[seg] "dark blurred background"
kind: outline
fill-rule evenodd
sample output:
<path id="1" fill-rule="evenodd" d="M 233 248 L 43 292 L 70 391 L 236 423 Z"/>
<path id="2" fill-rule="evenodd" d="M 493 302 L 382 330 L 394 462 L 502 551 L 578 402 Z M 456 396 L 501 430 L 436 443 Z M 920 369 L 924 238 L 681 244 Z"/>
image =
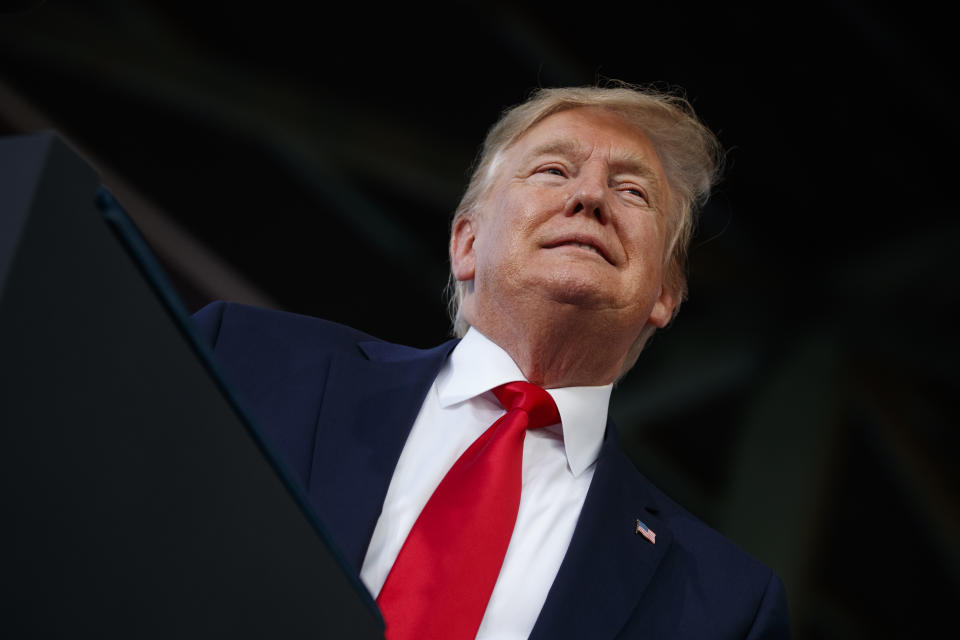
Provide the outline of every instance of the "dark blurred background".
<path id="1" fill-rule="evenodd" d="M 606 78 L 681 87 L 729 151 L 726 177 L 703 214 L 692 252 L 690 298 L 673 326 L 658 334 L 614 395 L 613 413 L 637 465 L 673 497 L 780 572 L 788 588 L 796 638 L 898 638 L 938 634 L 960 604 L 960 503 L 956 257 L 960 229 L 955 202 L 958 141 L 954 25 L 930 3 L 882 10 L 863 1 L 768 3 L 761 8 L 720 3 L 491 3 L 306 5 L 132 0 L 21 2 L 0 2 L 0 134 L 54 128 L 86 155 L 147 236 L 192 310 L 221 297 L 325 317 L 394 341 L 429 347 L 449 334 L 443 303 L 448 225 L 482 137 L 501 112 L 539 86 L 591 84 Z"/>

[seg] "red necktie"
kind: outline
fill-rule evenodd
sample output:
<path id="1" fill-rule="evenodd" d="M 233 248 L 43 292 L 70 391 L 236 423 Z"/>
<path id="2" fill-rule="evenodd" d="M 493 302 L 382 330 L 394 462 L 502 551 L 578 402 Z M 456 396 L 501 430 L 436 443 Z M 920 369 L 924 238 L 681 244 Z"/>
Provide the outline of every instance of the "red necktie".
<path id="1" fill-rule="evenodd" d="M 464 452 L 447 473 L 421 512 L 402 548 L 377 599 L 386 623 L 386 637 L 390 640 L 436 639 L 457 640 L 475 637 L 500 571 L 516 520 L 521 493 L 523 444 L 526 430 L 558 423 L 560 419 L 555 403 L 546 391 L 531 383 L 517 381 L 496 388 L 492 391 L 507 411 Z"/>

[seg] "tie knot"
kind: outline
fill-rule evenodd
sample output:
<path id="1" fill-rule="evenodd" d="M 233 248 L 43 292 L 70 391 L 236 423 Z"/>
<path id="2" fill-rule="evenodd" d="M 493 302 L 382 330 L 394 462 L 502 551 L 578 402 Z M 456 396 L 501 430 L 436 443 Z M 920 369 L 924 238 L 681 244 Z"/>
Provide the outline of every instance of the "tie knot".
<path id="1" fill-rule="evenodd" d="M 526 412 L 529 416 L 529 423 L 527 428 L 538 428 L 551 425 L 560 422 L 559 412 L 553 398 L 542 388 L 534 384 L 523 381 L 514 381 L 497 387 L 492 390 L 494 394 L 507 411 L 518 409 Z"/>

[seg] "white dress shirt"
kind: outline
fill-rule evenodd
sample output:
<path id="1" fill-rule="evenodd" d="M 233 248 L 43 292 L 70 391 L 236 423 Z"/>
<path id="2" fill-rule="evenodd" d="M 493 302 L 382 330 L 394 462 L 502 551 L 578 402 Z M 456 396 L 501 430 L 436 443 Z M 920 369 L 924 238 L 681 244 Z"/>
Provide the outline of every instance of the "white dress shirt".
<path id="1" fill-rule="evenodd" d="M 516 524 L 500 573 L 476 638 L 502 640 L 527 638 L 531 632 L 568 547 L 593 475 L 604 433 L 612 384 L 599 387 L 572 387 L 547 390 L 557 404 L 562 423 L 527 432 L 524 443 L 522 492 Z M 399 459 L 361 569 L 361 579 L 376 598 L 416 518 L 450 467 L 478 436 L 505 412 L 490 390 L 507 382 L 526 379 L 506 352 L 472 327 L 452 352 L 428 392 Z"/>

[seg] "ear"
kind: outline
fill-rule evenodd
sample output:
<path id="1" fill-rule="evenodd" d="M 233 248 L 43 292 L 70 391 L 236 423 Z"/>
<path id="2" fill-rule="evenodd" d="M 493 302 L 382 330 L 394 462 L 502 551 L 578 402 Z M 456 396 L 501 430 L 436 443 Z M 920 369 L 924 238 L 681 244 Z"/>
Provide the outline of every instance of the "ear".
<path id="1" fill-rule="evenodd" d="M 651 312 L 648 323 L 658 328 L 663 328 L 672 320 L 674 310 L 676 306 L 677 298 L 675 293 L 671 287 L 664 283 L 661 286 L 660 294 Z"/>
<path id="2" fill-rule="evenodd" d="M 470 213 L 462 216 L 455 221 L 450 240 L 450 257 L 453 276 L 459 281 L 466 281 L 471 280 L 475 277 L 476 265 L 474 247 L 476 236 L 475 223 Z"/>

